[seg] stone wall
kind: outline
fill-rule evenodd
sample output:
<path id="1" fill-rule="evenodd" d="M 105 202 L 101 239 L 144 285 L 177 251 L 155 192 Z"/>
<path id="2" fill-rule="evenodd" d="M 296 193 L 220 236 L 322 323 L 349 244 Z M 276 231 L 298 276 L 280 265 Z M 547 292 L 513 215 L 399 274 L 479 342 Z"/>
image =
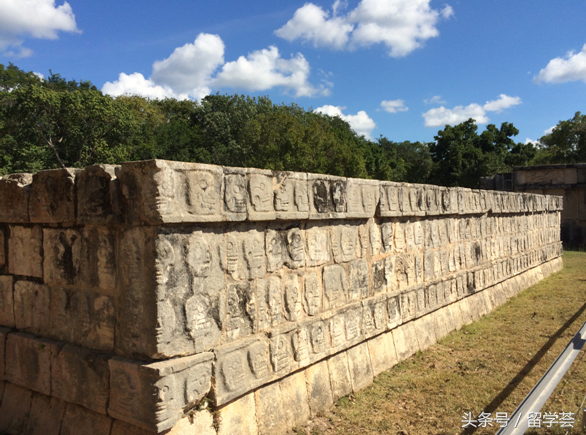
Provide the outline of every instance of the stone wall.
<path id="1" fill-rule="evenodd" d="M 562 204 L 560 197 L 403 184 L 299 173 L 288 173 L 162 161 L 147 161 L 74 170 L 57 170 L 5 176 L 0 182 L 0 430 L 10 433 L 83 434 L 187 434 L 282 433 L 330 407 L 340 397 L 367 386 L 377 374 L 491 310 L 525 288 L 561 268 L 560 215 Z"/>

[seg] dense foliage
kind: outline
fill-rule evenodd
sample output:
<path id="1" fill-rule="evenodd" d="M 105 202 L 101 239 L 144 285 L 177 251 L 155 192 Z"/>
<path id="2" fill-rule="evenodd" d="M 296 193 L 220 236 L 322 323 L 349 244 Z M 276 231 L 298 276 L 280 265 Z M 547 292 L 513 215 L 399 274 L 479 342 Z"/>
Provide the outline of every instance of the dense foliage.
<path id="1" fill-rule="evenodd" d="M 151 100 L 138 96 L 111 97 L 104 94 L 88 81 L 67 80 L 52 72 L 46 80 L 10 64 L 0 66 L 0 174 L 35 171 L 46 168 L 82 167 L 98 163 L 112 163 L 153 158 L 280 170 L 300 171 L 376 179 L 457 186 L 477 187 L 481 176 L 507 171 L 513 167 L 535 163 L 558 163 L 584 161 L 586 156 L 586 117 L 577 113 L 573 120 L 560 122 L 551 134 L 541 138 L 542 147 L 513 142 L 518 131 L 511 123 L 503 123 L 500 128 L 490 124 L 480 135 L 474 120 L 440 130 L 432 143 L 410 142 L 393 142 L 382 136 L 374 141 L 357 135 L 343 119 L 308 111 L 296 105 L 274 104 L 266 97 L 253 98 L 241 95 L 209 95 L 200 102 L 173 99 Z"/>

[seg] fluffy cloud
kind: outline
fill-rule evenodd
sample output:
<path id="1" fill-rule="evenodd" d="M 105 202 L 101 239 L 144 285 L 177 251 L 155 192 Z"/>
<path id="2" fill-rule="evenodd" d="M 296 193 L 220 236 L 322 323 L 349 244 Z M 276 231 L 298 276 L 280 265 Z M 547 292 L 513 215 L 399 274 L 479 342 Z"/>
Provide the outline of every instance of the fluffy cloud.
<path id="1" fill-rule="evenodd" d="M 253 91 L 266 90 L 275 87 L 283 87 L 294 92 L 295 96 L 312 96 L 318 94 L 328 95 L 329 91 L 328 83 L 315 88 L 309 81 L 310 65 L 300 53 L 290 59 L 282 59 L 276 47 L 252 52 L 246 57 L 242 56 L 235 61 L 224 63 L 225 46 L 220 36 L 201 33 L 193 42 L 178 48 L 166 59 L 154 62 L 152 75 L 148 80 L 141 73 L 127 74 L 122 73 L 116 81 L 107 83 L 102 87 L 103 92 L 115 96 L 125 94 L 134 94 L 152 98 L 172 97 L 181 99 L 190 98 L 198 100 L 211 93 L 213 88 L 237 88 Z M 221 67 L 220 72 L 215 73 Z"/>
<path id="2" fill-rule="evenodd" d="M 383 100 L 380 104 L 380 105 L 383 109 L 384 110 L 390 113 L 394 113 L 408 111 L 408 107 L 406 107 L 404 103 L 405 103 L 404 100 L 399 99 L 397 100 Z"/>
<path id="3" fill-rule="evenodd" d="M 328 93 L 327 88 L 317 89 L 308 82 L 310 67 L 306 59 L 299 53 L 290 59 L 282 59 L 276 47 L 272 46 L 268 48 L 252 52 L 247 57 L 241 56 L 235 61 L 225 63 L 221 71 L 213 81 L 214 86 L 246 89 L 250 91 L 260 91 L 281 86 L 293 90 L 296 96 L 311 96 L 321 93 Z"/>
<path id="4" fill-rule="evenodd" d="M 555 125 L 543 131 L 544 135 L 547 135 L 552 133 L 554 129 L 557 125 Z"/>
<path id="5" fill-rule="evenodd" d="M 345 115 L 341 112 L 346 108 L 342 106 L 325 105 L 314 110 L 316 112 L 325 114 L 331 116 L 337 116 L 346 121 L 355 132 L 360 135 L 364 135 L 368 139 L 372 139 L 370 134 L 376 126 L 375 122 L 369 117 L 365 111 L 360 111 L 355 115 Z"/>
<path id="6" fill-rule="evenodd" d="M 581 80 L 586 82 L 586 43 L 579 53 L 569 52 L 565 58 L 560 58 L 560 57 L 552 59 L 545 68 L 540 71 L 538 75 L 534 77 L 534 81 L 538 83 L 540 82 L 557 83 L 572 81 L 577 81 Z"/>
<path id="7" fill-rule="evenodd" d="M 58 39 L 58 31 L 73 32 L 79 32 L 71 6 L 66 2 L 62 5 L 56 7 L 55 0 L 1 0 L 0 5 L 0 50 L 9 55 L 20 57 L 31 56 L 32 50 L 22 46 L 24 37 L 30 37 L 42 39 Z"/>
<path id="8" fill-rule="evenodd" d="M 489 118 L 486 116 L 486 112 L 500 112 L 505 109 L 522 103 L 520 97 L 510 97 L 502 93 L 497 100 L 488 101 L 482 106 L 474 103 L 467 106 L 457 106 L 452 109 L 448 109 L 443 106 L 429 110 L 423 114 L 426 127 L 435 127 L 447 125 L 455 125 L 465 121 L 471 118 L 475 119 L 477 124 L 485 124 L 489 122 Z"/>
<path id="9" fill-rule="evenodd" d="M 447 19 L 453 15 L 453 10 L 448 4 L 440 11 L 432 9 L 429 4 L 431 0 L 362 0 L 355 9 L 344 16 L 337 16 L 336 12 L 340 5 L 338 1 L 334 4 L 332 16 L 314 3 L 308 3 L 296 11 L 292 19 L 274 33 L 279 36 L 290 41 L 298 39 L 313 43 L 316 47 L 325 46 L 337 49 L 347 48 L 352 49 L 383 42 L 388 48 L 391 57 L 401 57 L 422 46 L 426 40 L 439 35 L 436 25 L 440 17 Z"/>
<path id="10" fill-rule="evenodd" d="M 445 104 L 446 102 L 441 99 L 441 96 L 437 95 L 429 99 L 425 99 L 424 102 L 426 105 L 435 104 Z"/>

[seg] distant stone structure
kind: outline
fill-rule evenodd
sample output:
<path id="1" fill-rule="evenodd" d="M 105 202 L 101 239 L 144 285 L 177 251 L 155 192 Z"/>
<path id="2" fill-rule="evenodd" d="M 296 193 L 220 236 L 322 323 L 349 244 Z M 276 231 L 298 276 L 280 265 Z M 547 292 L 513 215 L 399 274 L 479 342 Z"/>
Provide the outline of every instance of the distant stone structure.
<path id="1" fill-rule="evenodd" d="M 0 186 L 0 432 L 52 435 L 243 434 L 281 434 L 329 408 L 337 399 L 370 384 L 374 376 L 484 314 L 561 267 L 560 221 L 561 197 L 404 184 L 300 173 L 280 172 L 153 160 L 149 161 L 3 176 Z"/>
<path id="2" fill-rule="evenodd" d="M 493 177 L 486 177 L 481 179 L 481 188 L 486 189 L 554 195 L 563 197 L 564 206 L 561 215 L 561 240 L 568 246 L 586 246 L 586 163 L 578 164 L 521 167 L 515 167 L 512 173 L 497 174 Z"/>

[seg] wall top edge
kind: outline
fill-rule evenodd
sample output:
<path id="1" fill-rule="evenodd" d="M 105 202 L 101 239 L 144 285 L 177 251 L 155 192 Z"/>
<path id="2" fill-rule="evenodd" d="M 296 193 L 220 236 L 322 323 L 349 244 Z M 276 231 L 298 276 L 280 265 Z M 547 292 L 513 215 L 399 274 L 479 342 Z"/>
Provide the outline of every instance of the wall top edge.
<path id="1" fill-rule="evenodd" d="M 140 224 L 155 225 L 169 223 L 260 221 L 283 220 L 314 220 L 481 214 L 489 212 L 499 214 L 563 210 L 563 204 L 560 196 L 508 192 L 341 177 L 332 175 L 219 166 L 206 164 L 160 160 L 145 160 L 114 165 L 94 165 L 82 169 L 72 168 L 44 170 L 33 174 L 17 173 L 0 177 L 0 222 L 10 223 L 91 224 Z"/>

